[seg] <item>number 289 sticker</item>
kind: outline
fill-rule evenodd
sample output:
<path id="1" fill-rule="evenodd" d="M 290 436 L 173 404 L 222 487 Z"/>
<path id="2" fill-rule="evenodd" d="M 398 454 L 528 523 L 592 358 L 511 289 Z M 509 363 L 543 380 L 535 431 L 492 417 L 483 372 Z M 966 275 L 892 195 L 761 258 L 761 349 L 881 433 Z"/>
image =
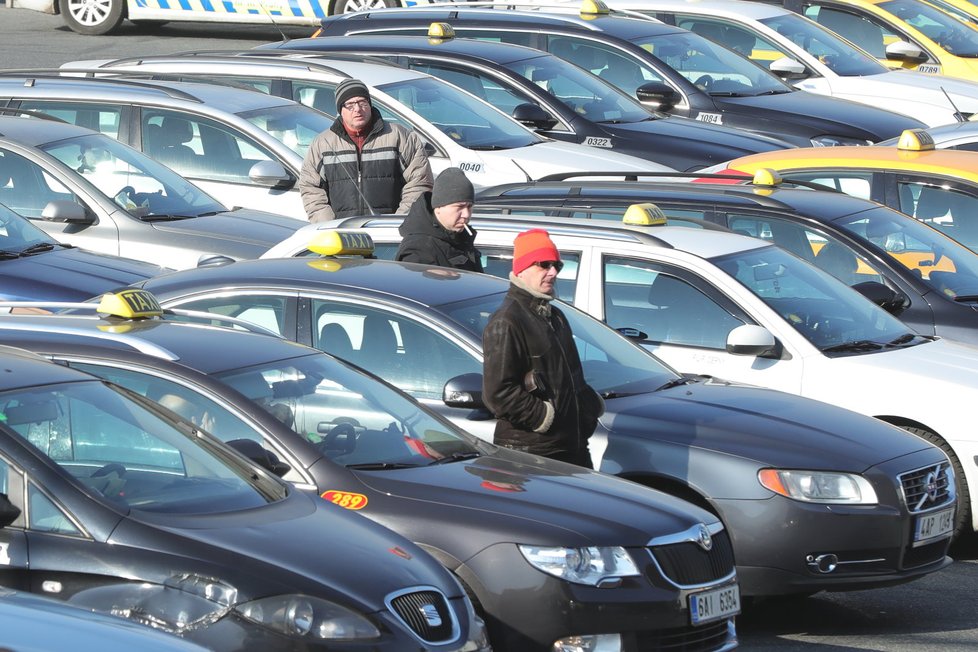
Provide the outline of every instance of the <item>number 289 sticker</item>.
<path id="1" fill-rule="evenodd" d="M 334 504 L 347 509 L 354 510 L 359 510 L 367 505 L 368 500 L 366 495 L 336 490 L 329 490 L 321 493 L 322 498 Z"/>

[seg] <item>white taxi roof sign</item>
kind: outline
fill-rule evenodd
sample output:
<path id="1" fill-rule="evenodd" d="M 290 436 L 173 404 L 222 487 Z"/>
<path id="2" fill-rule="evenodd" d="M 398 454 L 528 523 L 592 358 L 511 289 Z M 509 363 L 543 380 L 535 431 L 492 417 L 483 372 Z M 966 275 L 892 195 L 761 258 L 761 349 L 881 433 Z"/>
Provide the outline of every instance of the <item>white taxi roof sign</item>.
<path id="1" fill-rule="evenodd" d="M 455 38 L 455 32 L 453 28 L 450 24 L 442 22 L 433 22 L 429 27 L 427 36 L 432 40 L 447 40 Z"/>
<path id="2" fill-rule="evenodd" d="M 926 131 L 922 129 L 911 129 L 902 131 L 897 144 L 898 150 L 911 151 L 927 151 L 936 149 L 935 143 L 931 135 Z"/>
<path id="3" fill-rule="evenodd" d="M 97 309 L 97 313 L 128 319 L 143 319 L 163 316 L 163 310 L 155 296 L 146 290 L 136 289 L 127 289 L 104 294 L 101 299 Z"/>
<path id="4" fill-rule="evenodd" d="M 775 186 L 780 185 L 783 181 L 783 179 L 777 171 L 769 168 L 759 168 L 754 174 L 752 184 L 756 186 Z"/>
<path id="5" fill-rule="evenodd" d="M 308 245 L 309 251 L 325 256 L 347 255 L 356 256 L 372 256 L 374 252 L 374 244 L 370 235 L 364 231 L 345 230 L 347 231 L 330 229 L 317 232 Z"/>
<path id="6" fill-rule="evenodd" d="M 622 219 L 623 224 L 638 226 L 654 226 L 665 225 L 667 222 L 667 218 L 664 212 L 656 205 L 652 203 L 640 203 L 630 205 L 626 210 Z"/>
<path id="7" fill-rule="evenodd" d="M 583 0 L 581 6 L 580 12 L 582 16 L 588 16 L 605 15 L 610 13 L 610 9 L 608 5 L 601 0 Z"/>

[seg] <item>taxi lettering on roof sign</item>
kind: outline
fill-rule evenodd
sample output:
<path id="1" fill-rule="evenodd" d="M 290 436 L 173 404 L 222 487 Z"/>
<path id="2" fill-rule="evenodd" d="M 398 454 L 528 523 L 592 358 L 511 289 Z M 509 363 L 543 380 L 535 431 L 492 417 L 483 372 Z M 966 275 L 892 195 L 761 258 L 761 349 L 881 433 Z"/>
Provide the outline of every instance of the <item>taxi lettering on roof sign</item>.
<path id="1" fill-rule="evenodd" d="M 621 221 L 625 224 L 637 226 L 657 226 L 667 224 L 667 216 L 659 207 L 652 203 L 642 203 L 640 204 L 633 204 L 627 208 Z"/>
<path id="2" fill-rule="evenodd" d="M 354 510 L 359 510 L 366 506 L 368 502 L 368 498 L 363 494 L 347 492 L 339 490 L 328 490 L 320 494 L 322 498 L 334 504 L 347 509 Z"/>
<path id="3" fill-rule="evenodd" d="M 316 233 L 308 247 L 309 251 L 325 256 L 348 255 L 369 257 L 373 255 L 374 249 L 374 244 L 370 235 L 364 232 L 356 231 L 325 230 Z"/>
<path id="4" fill-rule="evenodd" d="M 129 289 L 103 295 L 96 312 L 127 319 L 139 319 L 163 316 L 163 310 L 155 297 L 148 291 L 136 289 Z"/>

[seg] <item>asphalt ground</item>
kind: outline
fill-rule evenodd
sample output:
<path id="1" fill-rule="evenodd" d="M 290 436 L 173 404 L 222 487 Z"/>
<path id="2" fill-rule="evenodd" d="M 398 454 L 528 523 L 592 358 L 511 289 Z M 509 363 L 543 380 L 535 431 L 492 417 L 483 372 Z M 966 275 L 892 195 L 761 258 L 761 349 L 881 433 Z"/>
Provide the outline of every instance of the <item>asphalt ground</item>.
<path id="1" fill-rule="evenodd" d="M 800 652 L 822 651 L 937 652 L 978 651 L 978 609 L 974 608 L 978 585 L 978 535 L 970 535 L 952 548 L 953 564 L 946 569 L 910 583 L 889 588 L 845 593 L 818 594 L 807 598 L 770 600 L 748 605 L 737 621 L 742 649 Z M 0 0 L 0 69 L 55 68 L 71 60 L 142 56 L 204 49 L 215 50 L 245 49 L 266 42 L 311 35 L 312 28 L 283 28 L 202 23 L 171 23 L 155 28 L 139 27 L 126 22 L 111 36 L 81 36 L 66 28 L 61 18 L 21 9 L 8 9 L 4 0 Z"/>

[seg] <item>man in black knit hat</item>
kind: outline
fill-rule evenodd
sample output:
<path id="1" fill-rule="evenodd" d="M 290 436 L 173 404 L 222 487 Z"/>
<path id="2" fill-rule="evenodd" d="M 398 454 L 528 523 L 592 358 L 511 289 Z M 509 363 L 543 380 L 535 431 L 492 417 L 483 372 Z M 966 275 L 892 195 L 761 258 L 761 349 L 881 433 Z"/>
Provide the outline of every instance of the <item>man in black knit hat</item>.
<path id="1" fill-rule="evenodd" d="M 299 190 L 309 221 L 316 222 L 349 216 L 407 212 L 419 196 L 433 187 L 432 174 L 420 137 L 400 125 L 387 123 L 372 106 L 369 91 L 364 83 L 355 79 L 345 79 L 336 88 L 337 117 L 331 127 L 316 136 L 307 151 L 298 182 Z"/>
<path id="2" fill-rule="evenodd" d="M 474 198 L 474 187 L 459 168 L 451 167 L 441 172 L 435 180 L 432 192 L 425 192 L 413 204 L 409 214 L 399 228 L 402 240 L 395 258 L 397 260 L 435 265 L 473 271 L 482 272 L 481 254 L 474 245 L 475 231 L 467 225 L 471 217 Z"/>

